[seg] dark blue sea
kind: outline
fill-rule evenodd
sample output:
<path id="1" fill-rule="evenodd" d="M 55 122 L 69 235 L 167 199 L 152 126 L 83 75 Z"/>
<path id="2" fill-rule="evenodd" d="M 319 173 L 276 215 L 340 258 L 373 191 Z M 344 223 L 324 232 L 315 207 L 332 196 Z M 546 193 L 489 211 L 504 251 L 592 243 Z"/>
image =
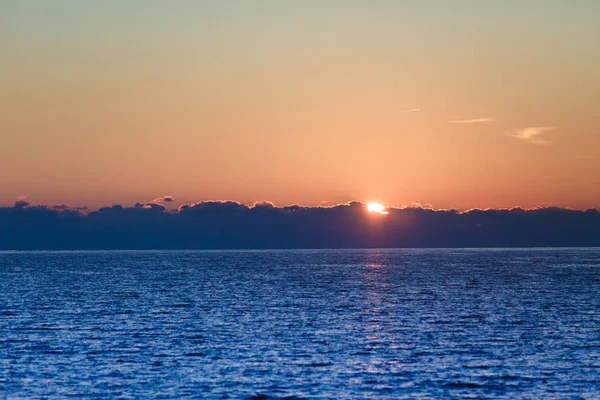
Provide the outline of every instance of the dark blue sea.
<path id="1" fill-rule="evenodd" d="M 397 398 L 528 398 L 533 399 L 600 398 L 600 249 L 408 250 L 212 251 L 0 252 L 0 398 L 258 398 L 374 399 Z"/>

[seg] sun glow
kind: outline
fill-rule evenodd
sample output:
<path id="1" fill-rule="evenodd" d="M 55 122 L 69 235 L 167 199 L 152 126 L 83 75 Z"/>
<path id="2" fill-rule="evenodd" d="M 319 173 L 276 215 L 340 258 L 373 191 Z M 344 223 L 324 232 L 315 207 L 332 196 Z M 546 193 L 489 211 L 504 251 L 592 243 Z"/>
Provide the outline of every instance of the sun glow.
<path id="1" fill-rule="evenodd" d="M 376 203 L 368 203 L 367 206 L 367 210 L 370 212 L 374 213 L 383 214 L 383 215 L 388 214 L 388 213 L 383 205 Z"/>

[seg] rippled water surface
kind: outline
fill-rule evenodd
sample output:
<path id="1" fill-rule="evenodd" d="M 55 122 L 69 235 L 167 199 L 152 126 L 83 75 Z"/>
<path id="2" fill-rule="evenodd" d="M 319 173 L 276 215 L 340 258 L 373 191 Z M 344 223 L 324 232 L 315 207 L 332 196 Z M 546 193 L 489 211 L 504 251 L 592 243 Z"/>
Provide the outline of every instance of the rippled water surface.
<path id="1" fill-rule="evenodd" d="M 469 397 L 474 398 L 600 398 L 600 249 L 555 250 L 357 250 L 224 252 L 0 252 L 0 397 L 177 398 L 185 397 L 206 398 L 409 398 Z"/>

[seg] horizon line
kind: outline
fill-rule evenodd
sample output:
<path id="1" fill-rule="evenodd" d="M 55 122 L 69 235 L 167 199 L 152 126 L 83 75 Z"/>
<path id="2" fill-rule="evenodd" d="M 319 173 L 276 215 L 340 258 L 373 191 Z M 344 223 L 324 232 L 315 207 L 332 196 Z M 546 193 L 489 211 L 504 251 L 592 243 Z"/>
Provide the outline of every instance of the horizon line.
<path id="1" fill-rule="evenodd" d="M 136 209 L 161 209 L 168 213 L 180 212 L 185 208 L 191 207 L 203 204 L 233 204 L 253 209 L 264 207 L 279 209 L 299 208 L 306 209 L 330 209 L 358 204 L 366 207 L 366 206 L 375 202 L 366 202 L 359 200 L 351 200 L 334 204 L 303 205 L 295 203 L 279 205 L 269 200 L 263 200 L 246 203 L 235 200 L 226 200 L 220 199 L 202 200 L 191 203 L 182 203 L 178 207 L 168 209 L 165 203 L 175 203 L 173 196 L 164 196 L 145 203 L 137 202 L 131 206 L 114 203 L 110 205 L 93 208 L 86 206 L 72 206 L 65 204 L 33 204 L 26 200 L 26 196 L 18 196 L 13 206 L 0 206 L 0 209 L 13 208 L 43 208 L 58 211 L 75 211 L 85 215 L 111 208 Z M 510 211 L 514 210 L 533 211 L 543 209 L 561 209 L 573 211 L 586 211 L 593 210 L 600 211 L 600 205 L 586 208 L 573 207 L 548 204 L 541 204 L 537 206 L 527 207 L 517 205 L 509 207 L 474 207 L 462 209 L 454 207 L 446 208 L 437 208 L 429 204 L 422 205 L 416 201 L 408 205 L 382 205 L 386 211 L 412 209 L 435 211 L 456 212 L 460 214 L 476 211 Z"/>

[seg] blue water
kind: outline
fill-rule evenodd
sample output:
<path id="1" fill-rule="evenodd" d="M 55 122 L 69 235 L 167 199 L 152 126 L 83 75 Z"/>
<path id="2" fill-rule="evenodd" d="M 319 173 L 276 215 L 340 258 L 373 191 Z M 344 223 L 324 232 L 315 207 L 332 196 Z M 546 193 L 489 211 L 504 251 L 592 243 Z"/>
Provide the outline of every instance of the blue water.
<path id="1" fill-rule="evenodd" d="M 184 251 L 156 252 L 0 252 L 0 398 L 55 398 L 76 397 L 99 398 L 441 398 L 600 398 L 600 249 L 547 249 L 539 250 L 356 250 L 224 252 Z"/>

